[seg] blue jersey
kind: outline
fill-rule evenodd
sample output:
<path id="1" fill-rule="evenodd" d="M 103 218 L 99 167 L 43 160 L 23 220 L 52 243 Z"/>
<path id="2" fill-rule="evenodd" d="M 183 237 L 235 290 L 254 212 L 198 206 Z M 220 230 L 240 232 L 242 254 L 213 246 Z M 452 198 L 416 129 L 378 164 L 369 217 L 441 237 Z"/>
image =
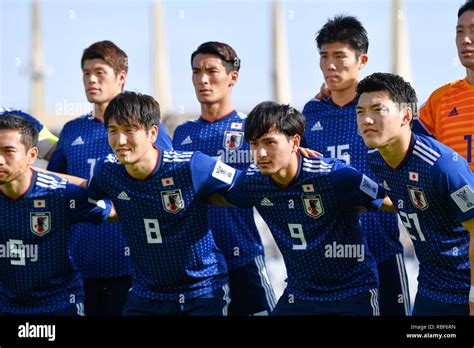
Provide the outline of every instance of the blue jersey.
<path id="1" fill-rule="evenodd" d="M 219 159 L 237 169 L 245 169 L 251 162 L 249 146 L 244 139 L 244 125 L 246 116 L 240 113 L 233 112 L 213 122 L 209 122 L 201 118 L 187 122 L 176 128 L 173 138 L 173 145 L 176 150 L 195 151 L 201 151 L 208 155 Z M 255 224 L 252 209 L 246 209 L 220 208 L 209 206 L 208 210 L 210 226 L 212 230 L 217 244 L 223 252 L 230 270 L 242 267 L 252 262 L 256 256 L 263 255 L 263 247 L 258 230 Z"/>
<path id="2" fill-rule="evenodd" d="M 71 262 L 68 248 L 70 236 L 71 224 L 83 221 L 98 223 L 105 221 L 110 212 L 110 206 L 90 203 L 85 190 L 53 175 L 34 171 L 30 186 L 25 194 L 14 201 L 0 193 L 0 219 L 2 223 L 0 229 L 0 295 L 0 312 L 13 313 L 37 313 L 52 312 L 68 306 L 72 303 L 83 302 L 83 289 L 81 277 Z"/>
<path id="3" fill-rule="evenodd" d="M 164 151 L 160 149 L 155 168 L 148 178 L 141 180 L 134 179 L 126 171 L 125 167 L 117 161 L 116 156 L 110 156 L 96 165 L 95 173 L 89 183 L 89 193 L 93 198 L 108 197 L 113 201 L 122 225 L 124 233 L 130 247 L 134 265 L 134 273 L 132 279 L 132 291 L 143 297 L 160 300 L 176 300 L 182 295 L 188 298 L 198 297 L 223 286 L 227 281 L 227 268 L 223 255 L 216 245 L 208 224 L 206 196 L 215 191 L 228 188 L 234 180 L 236 170 L 201 153 Z"/>
<path id="4" fill-rule="evenodd" d="M 357 125 L 356 111 L 357 99 L 342 107 L 336 106 L 330 97 L 324 100 L 313 99 L 305 105 L 303 112 L 306 119 L 306 127 L 303 142 L 308 147 L 316 150 L 328 157 L 335 157 L 356 168 L 370 177 L 377 178 L 368 165 L 366 156 L 367 148 L 358 132 Z M 399 231 L 397 218 L 395 214 L 388 214 L 381 212 L 367 212 L 360 217 L 361 228 L 365 235 L 370 250 L 378 263 L 383 262 L 395 254 L 403 252 L 403 247 L 399 240 Z"/>
<path id="5" fill-rule="evenodd" d="M 73 227 L 73 234 L 71 242 L 71 252 L 75 263 L 85 278 L 109 278 L 131 275 L 131 263 L 129 251 L 119 224 L 105 224 L 96 226 L 89 224 L 79 224 Z M 87 179 L 91 177 L 96 163 L 98 159 L 106 156 L 112 152 L 107 139 L 107 131 L 103 123 L 96 118 L 91 113 L 66 123 L 60 135 L 60 139 L 56 149 L 51 158 L 47 170 L 69 174 Z M 165 145 L 165 148 L 171 148 L 171 141 L 165 129 L 160 128 L 157 144 Z"/>
<path id="6" fill-rule="evenodd" d="M 302 158 L 299 154 L 299 167 L 295 179 L 286 187 L 279 186 L 270 177 L 262 175 L 253 163 L 246 172 L 225 196 L 230 203 L 241 207 L 254 205 L 268 225 L 283 256 L 287 270 L 288 280 L 287 292 L 302 300 L 323 301 L 331 301 L 340 300 L 379 286 L 375 261 L 366 246 L 366 241 L 359 227 L 357 206 L 361 205 L 371 209 L 377 209 L 381 204 L 385 192 L 379 185 L 353 168 L 336 159 L 326 158 Z"/>
<path id="7" fill-rule="evenodd" d="M 435 301 L 462 304 L 467 303 L 470 286 L 470 268 L 468 251 L 470 235 L 460 223 L 474 218 L 474 177 L 465 160 L 450 148 L 429 137 L 412 133 L 411 143 L 404 160 L 395 168 L 387 166 L 378 150 L 369 150 L 369 163 L 377 175 L 383 180 L 386 191 L 390 197 L 411 237 L 420 266 L 418 280 L 418 290 L 420 294 Z"/>

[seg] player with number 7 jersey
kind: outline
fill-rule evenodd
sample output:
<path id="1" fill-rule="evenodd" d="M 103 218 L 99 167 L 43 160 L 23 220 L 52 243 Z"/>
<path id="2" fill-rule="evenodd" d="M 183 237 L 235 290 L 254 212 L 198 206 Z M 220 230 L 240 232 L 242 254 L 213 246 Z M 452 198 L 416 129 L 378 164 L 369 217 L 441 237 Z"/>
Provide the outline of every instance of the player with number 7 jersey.
<path id="1" fill-rule="evenodd" d="M 159 121 L 159 104 L 151 97 L 131 92 L 123 92 L 114 98 L 107 107 L 104 116 L 104 121 L 108 131 L 108 141 L 115 153 L 98 162 L 88 186 L 90 197 L 108 197 L 114 204 L 130 249 L 134 267 L 132 284 L 124 311 L 124 315 L 226 315 L 230 300 L 229 295 L 227 268 L 223 255 L 216 245 L 208 221 L 206 196 L 216 191 L 229 188 L 234 182 L 237 171 L 227 165 L 199 152 L 166 151 L 155 146 Z"/>

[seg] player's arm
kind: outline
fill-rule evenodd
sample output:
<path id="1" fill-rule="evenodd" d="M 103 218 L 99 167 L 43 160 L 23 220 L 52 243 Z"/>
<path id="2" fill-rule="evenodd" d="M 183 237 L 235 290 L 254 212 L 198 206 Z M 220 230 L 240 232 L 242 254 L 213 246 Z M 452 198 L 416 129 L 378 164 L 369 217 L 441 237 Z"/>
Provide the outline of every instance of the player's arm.
<path id="1" fill-rule="evenodd" d="M 51 158 L 52 154 L 56 148 L 56 144 L 58 143 L 58 137 L 51 133 L 47 127 L 43 126 L 42 130 L 38 133 L 38 146 L 40 158 L 42 158 L 48 162 Z"/>
<path id="2" fill-rule="evenodd" d="M 34 170 L 47 173 L 51 173 L 56 175 L 64 179 L 66 179 L 70 182 L 85 189 L 86 187 L 87 189 L 87 179 L 86 179 L 71 175 L 57 172 L 41 168 L 36 167 L 32 167 L 34 168 Z"/>
<path id="3" fill-rule="evenodd" d="M 390 210 L 392 205 L 386 197 L 384 188 L 367 176 L 361 173 L 356 169 L 341 162 L 338 161 L 333 164 L 333 170 L 330 177 L 337 196 L 339 201 L 346 205 L 357 207 L 361 212 L 366 210 L 373 211 L 380 210 L 385 203 L 386 205 L 384 209 Z"/>

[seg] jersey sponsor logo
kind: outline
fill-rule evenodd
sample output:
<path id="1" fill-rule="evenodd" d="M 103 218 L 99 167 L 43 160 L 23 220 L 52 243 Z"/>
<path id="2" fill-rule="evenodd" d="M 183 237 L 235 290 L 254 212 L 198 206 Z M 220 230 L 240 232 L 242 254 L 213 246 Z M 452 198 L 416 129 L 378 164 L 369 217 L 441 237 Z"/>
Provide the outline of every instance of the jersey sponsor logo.
<path id="1" fill-rule="evenodd" d="M 34 200 L 33 203 L 34 208 L 45 208 L 46 206 L 46 201 L 44 200 Z"/>
<path id="2" fill-rule="evenodd" d="M 123 191 L 116 197 L 121 200 L 125 200 L 129 201 L 130 199 L 130 198 L 125 191 Z"/>
<path id="3" fill-rule="evenodd" d="M 303 191 L 306 192 L 315 192 L 314 187 L 314 185 L 312 184 L 304 184 L 303 186 L 302 184 Z"/>
<path id="4" fill-rule="evenodd" d="M 323 126 L 322 128 L 320 121 L 317 121 L 313 126 L 311 129 L 311 131 L 319 131 L 323 130 Z"/>
<path id="5" fill-rule="evenodd" d="M 39 236 L 43 236 L 51 230 L 51 213 L 49 212 L 30 212 L 30 231 Z"/>
<path id="6" fill-rule="evenodd" d="M 324 214 L 324 208 L 321 196 L 319 194 L 315 195 L 302 195 L 303 204 L 304 204 L 305 213 L 311 217 L 316 219 L 320 217 L 320 216 Z"/>
<path id="7" fill-rule="evenodd" d="M 469 185 L 466 185 L 454 192 L 450 195 L 453 200 L 462 212 L 464 213 L 474 208 L 474 193 L 472 189 Z"/>
<path id="8" fill-rule="evenodd" d="M 162 186 L 166 187 L 168 186 L 172 186 L 174 185 L 174 181 L 173 177 L 170 177 L 166 178 L 162 178 L 161 180 Z"/>
<path id="9" fill-rule="evenodd" d="M 409 172 L 409 180 L 418 182 L 419 180 L 419 174 L 416 172 Z"/>
<path id="10" fill-rule="evenodd" d="M 268 198 L 264 197 L 260 203 L 261 206 L 273 206 L 273 204 Z"/>
<path id="11" fill-rule="evenodd" d="M 234 130 L 241 130 L 242 128 L 242 123 L 236 122 L 232 122 L 231 125 L 231 129 Z"/>
<path id="12" fill-rule="evenodd" d="M 407 185 L 409 192 L 411 201 L 413 205 L 417 208 L 421 210 L 426 210 L 429 206 L 426 196 L 423 189 L 417 187 L 411 186 Z"/>
<path id="13" fill-rule="evenodd" d="M 164 208 L 166 212 L 175 214 L 184 209 L 184 202 L 182 198 L 181 192 L 180 188 L 176 190 L 162 191 L 161 194 L 162 201 L 163 207 Z"/>
<path id="14" fill-rule="evenodd" d="M 215 165 L 214 169 L 211 176 L 225 183 L 230 184 L 231 184 L 235 174 L 236 170 L 228 165 L 220 161 L 217 161 Z"/>
<path id="15" fill-rule="evenodd" d="M 71 144 L 71 146 L 83 145 L 85 144 L 81 136 L 77 137 Z"/>
<path id="16" fill-rule="evenodd" d="M 187 145 L 192 143 L 192 140 L 190 136 L 187 136 L 181 143 L 181 145 Z"/>
<path id="17" fill-rule="evenodd" d="M 242 146 L 244 134 L 243 132 L 229 131 L 225 131 L 224 136 L 224 141 L 223 145 L 225 149 L 232 150 L 236 150 L 240 148 Z"/>
<path id="18" fill-rule="evenodd" d="M 453 107 L 453 108 L 448 115 L 448 117 L 450 117 L 457 116 L 458 114 L 457 108 L 455 107 Z"/>
<path id="19" fill-rule="evenodd" d="M 373 199 L 377 199 L 378 187 L 379 187 L 377 183 L 365 175 L 363 174 L 359 189 L 365 193 Z"/>

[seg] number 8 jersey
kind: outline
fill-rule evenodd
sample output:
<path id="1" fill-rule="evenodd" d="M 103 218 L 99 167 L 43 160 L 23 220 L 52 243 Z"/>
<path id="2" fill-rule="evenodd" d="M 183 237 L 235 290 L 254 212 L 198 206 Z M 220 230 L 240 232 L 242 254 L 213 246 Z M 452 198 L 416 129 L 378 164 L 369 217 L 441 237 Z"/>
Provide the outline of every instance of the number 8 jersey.
<path id="1" fill-rule="evenodd" d="M 397 210 L 414 243 L 416 254 L 420 263 L 418 292 L 423 296 L 439 302 L 458 304 L 467 304 L 470 284 L 469 244 L 470 236 L 461 223 L 474 218 L 474 177 L 465 159 L 451 149 L 432 138 L 412 133 L 409 149 L 401 163 L 395 169 L 386 164 L 377 149 L 369 150 L 369 164 L 377 176 L 383 180 L 383 185 Z"/>

